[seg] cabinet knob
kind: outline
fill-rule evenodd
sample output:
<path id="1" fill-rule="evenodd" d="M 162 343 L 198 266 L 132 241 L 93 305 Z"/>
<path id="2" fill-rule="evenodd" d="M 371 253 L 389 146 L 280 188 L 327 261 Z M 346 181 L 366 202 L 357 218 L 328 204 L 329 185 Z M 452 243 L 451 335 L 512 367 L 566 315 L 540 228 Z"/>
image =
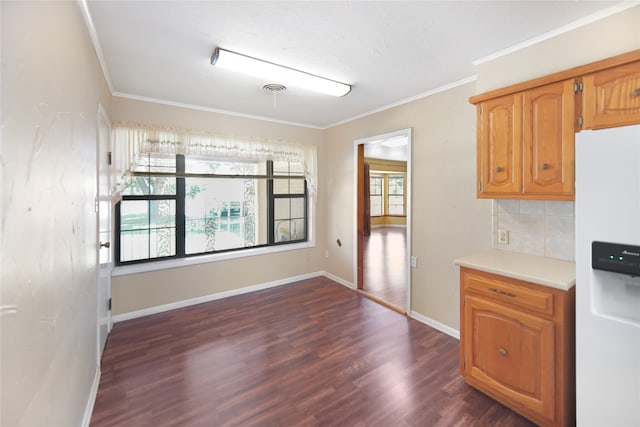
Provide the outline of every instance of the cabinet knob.
<path id="1" fill-rule="evenodd" d="M 504 348 L 499 348 L 498 350 L 498 354 L 502 357 L 506 357 L 508 353 L 507 352 Z"/>
<path id="2" fill-rule="evenodd" d="M 633 91 L 633 96 L 640 96 L 640 88 L 638 88 Z"/>
<path id="3" fill-rule="evenodd" d="M 110 242 L 108 241 L 106 242 L 100 242 L 100 247 L 109 248 L 110 246 Z"/>
<path id="4" fill-rule="evenodd" d="M 550 165 L 547 163 L 543 163 L 542 165 L 542 169 L 545 170 L 546 170 L 550 168 Z"/>
<path id="5" fill-rule="evenodd" d="M 503 168 L 498 166 L 499 167 L 496 167 L 495 171 L 498 173 L 503 171 Z"/>

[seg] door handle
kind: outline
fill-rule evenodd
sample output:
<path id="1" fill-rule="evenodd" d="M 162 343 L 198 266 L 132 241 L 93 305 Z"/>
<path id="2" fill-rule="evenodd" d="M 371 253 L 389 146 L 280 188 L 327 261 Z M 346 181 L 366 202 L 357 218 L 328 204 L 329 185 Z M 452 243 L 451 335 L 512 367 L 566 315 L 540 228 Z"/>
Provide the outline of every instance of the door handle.
<path id="1" fill-rule="evenodd" d="M 110 246 L 110 242 L 108 241 L 106 242 L 100 242 L 100 247 L 103 248 L 103 247 L 105 248 L 109 248 Z"/>

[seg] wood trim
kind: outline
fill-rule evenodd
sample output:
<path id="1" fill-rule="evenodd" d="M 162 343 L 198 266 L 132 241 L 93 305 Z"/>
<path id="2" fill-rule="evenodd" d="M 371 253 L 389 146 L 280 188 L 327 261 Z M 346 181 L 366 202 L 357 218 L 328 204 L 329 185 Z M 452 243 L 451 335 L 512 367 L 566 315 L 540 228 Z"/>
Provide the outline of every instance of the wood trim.
<path id="1" fill-rule="evenodd" d="M 513 199 L 522 200 L 538 200 L 561 201 L 575 201 L 575 194 L 545 194 L 541 193 L 537 194 L 508 193 L 496 193 L 484 192 L 482 193 L 478 193 L 477 198 L 480 199 L 502 199 L 515 200 Z"/>
<path id="2" fill-rule="evenodd" d="M 357 274 L 356 289 L 363 289 L 363 265 L 364 235 L 364 144 L 359 144 L 357 148 L 357 212 Z"/>
<path id="3" fill-rule="evenodd" d="M 387 302 L 361 289 L 356 289 L 356 292 L 361 295 L 383 306 L 401 314 L 401 315 L 405 315 L 408 313 L 403 309 Z"/>
<path id="4" fill-rule="evenodd" d="M 472 104 L 476 104 L 483 101 L 502 96 L 565 80 L 576 78 L 588 74 L 640 60 L 640 48 L 633 51 L 602 60 L 558 72 L 530 80 L 470 97 L 468 101 Z"/>
<path id="5" fill-rule="evenodd" d="M 369 236 L 371 233 L 371 216 L 370 183 L 370 166 L 366 161 L 363 165 L 364 168 L 363 173 L 363 196 L 360 201 L 363 205 L 363 236 Z"/>

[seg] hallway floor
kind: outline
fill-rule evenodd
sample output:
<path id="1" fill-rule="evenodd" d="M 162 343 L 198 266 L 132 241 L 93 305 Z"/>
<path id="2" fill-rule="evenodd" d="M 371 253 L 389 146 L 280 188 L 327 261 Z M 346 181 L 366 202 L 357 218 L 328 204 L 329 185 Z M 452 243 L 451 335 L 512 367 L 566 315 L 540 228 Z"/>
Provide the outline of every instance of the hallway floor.
<path id="1" fill-rule="evenodd" d="M 381 227 L 371 229 L 371 236 L 364 236 L 363 269 L 363 291 L 377 298 L 402 310 L 407 310 L 407 280 L 408 274 L 407 269 L 406 228 L 394 227 Z"/>

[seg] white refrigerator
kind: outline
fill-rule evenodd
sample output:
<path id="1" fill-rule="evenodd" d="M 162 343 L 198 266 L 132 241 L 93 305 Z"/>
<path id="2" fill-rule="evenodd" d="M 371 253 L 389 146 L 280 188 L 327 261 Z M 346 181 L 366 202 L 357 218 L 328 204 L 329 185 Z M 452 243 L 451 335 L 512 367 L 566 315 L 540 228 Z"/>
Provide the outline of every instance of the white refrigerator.
<path id="1" fill-rule="evenodd" d="M 576 412 L 578 427 L 640 427 L 640 277 L 592 268 L 592 242 L 597 241 L 640 247 L 640 125 L 594 131 L 582 131 L 576 135 L 576 201 L 575 205 L 576 233 Z"/>

